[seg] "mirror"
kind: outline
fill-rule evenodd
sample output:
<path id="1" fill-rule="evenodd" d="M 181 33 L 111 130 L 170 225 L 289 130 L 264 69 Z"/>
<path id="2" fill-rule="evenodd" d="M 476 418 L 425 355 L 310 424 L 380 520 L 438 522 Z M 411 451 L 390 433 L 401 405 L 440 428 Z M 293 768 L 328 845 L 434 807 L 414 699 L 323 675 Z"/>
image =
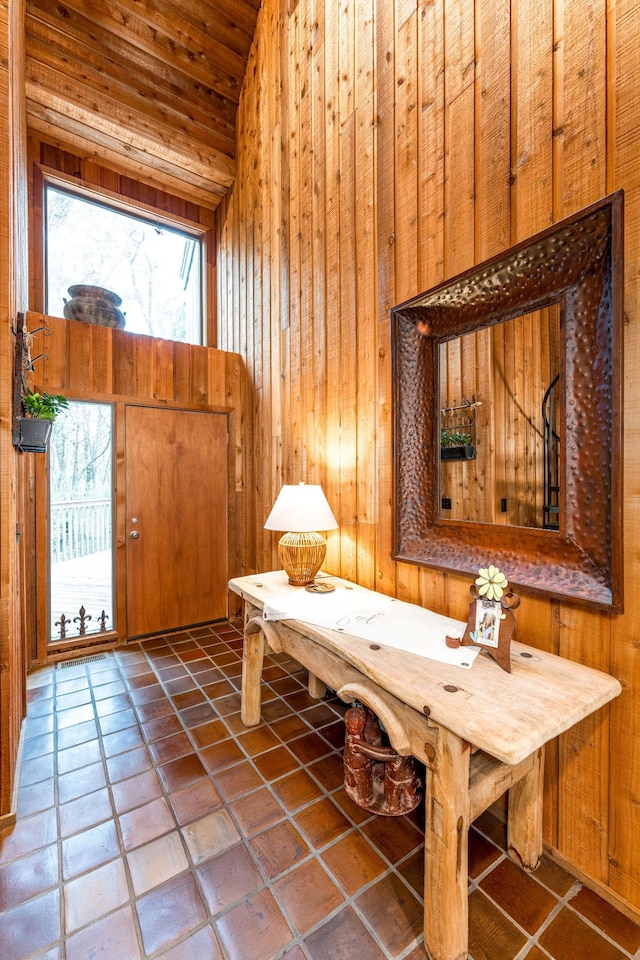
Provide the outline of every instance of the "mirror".
<path id="1" fill-rule="evenodd" d="M 623 194 L 619 191 L 498 256 L 392 309 L 394 432 L 394 559 L 470 574 L 491 561 L 504 571 L 514 588 L 622 612 L 621 404 L 622 334 Z M 557 367 L 553 420 L 557 441 L 555 499 L 539 505 L 539 476 L 554 470 L 528 442 L 513 441 L 527 419 L 534 420 L 533 408 L 521 403 L 523 390 L 539 380 L 533 399 L 537 403 L 542 382 L 553 383 Z M 472 403 L 476 449 L 473 457 L 453 463 L 441 455 L 442 411 L 458 405 L 466 416 Z M 500 341 L 523 341 L 517 349 L 503 350 L 500 375 L 497 358 Z M 555 357 L 544 358 L 545 343 L 556 337 Z M 516 375 L 518 358 L 529 367 Z M 523 505 L 510 511 L 509 498 Z M 515 471 L 525 475 L 514 485 Z"/>
<path id="2" fill-rule="evenodd" d="M 559 414 L 564 386 L 559 379 L 560 304 L 556 302 L 549 306 L 439 344 L 440 435 L 439 510 L 440 518 L 559 530 L 559 467 L 560 451 Z"/>

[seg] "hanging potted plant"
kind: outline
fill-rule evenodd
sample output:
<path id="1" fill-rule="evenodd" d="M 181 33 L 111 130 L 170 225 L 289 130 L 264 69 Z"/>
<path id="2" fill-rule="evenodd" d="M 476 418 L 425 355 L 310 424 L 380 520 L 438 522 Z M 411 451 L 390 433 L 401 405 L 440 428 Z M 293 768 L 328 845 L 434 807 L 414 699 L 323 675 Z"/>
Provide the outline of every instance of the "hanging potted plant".
<path id="1" fill-rule="evenodd" d="M 53 395 L 31 391 L 22 396 L 22 406 L 26 416 L 20 417 L 20 432 L 17 447 L 24 452 L 46 452 L 53 424 L 59 412 L 68 406 L 68 400 L 62 395 Z"/>
<path id="2" fill-rule="evenodd" d="M 472 444 L 472 434 L 446 429 L 441 430 L 441 460 L 468 460 L 475 459 L 476 453 L 475 448 Z"/>

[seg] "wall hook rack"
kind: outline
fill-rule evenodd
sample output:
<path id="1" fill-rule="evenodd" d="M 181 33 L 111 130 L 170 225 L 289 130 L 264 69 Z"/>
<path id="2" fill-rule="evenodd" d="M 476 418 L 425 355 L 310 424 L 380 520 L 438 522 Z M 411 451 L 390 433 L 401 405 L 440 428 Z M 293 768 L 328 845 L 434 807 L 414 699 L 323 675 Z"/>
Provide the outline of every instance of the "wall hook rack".
<path id="1" fill-rule="evenodd" d="M 476 451 L 476 409 L 482 402 L 473 395 L 471 401 L 466 398 L 459 404 L 454 400 L 452 405 L 440 409 L 440 437 L 441 447 L 440 454 L 441 460 L 458 460 L 475 459 Z"/>
<path id="2" fill-rule="evenodd" d="M 27 331 L 25 323 L 23 330 L 24 341 L 25 345 L 24 352 L 24 363 L 26 371 L 31 372 L 35 371 L 35 363 L 41 359 L 44 361 L 48 360 L 47 354 L 41 353 L 35 357 L 31 357 L 31 348 L 34 338 L 37 334 L 42 332 L 44 336 L 50 336 L 51 332 L 49 328 L 43 325 L 31 331 Z"/>
<path id="3" fill-rule="evenodd" d="M 39 333 L 49 336 L 51 332 L 49 328 L 43 325 L 32 331 L 28 331 L 24 313 L 18 313 L 16 325 L 13 329 L 15 339 L 14 348 L 12 421 L 12 441 L 15 446 L 20 446 L 20 422 L 23 414 L 22 407 L 22 397 L 27 391 L 27 374 L 34 371 L 36 361 L 41 360 L 45 361 L 49 358 L 43 353 L 31 358 L 31 348 L 34 336 Z"/>

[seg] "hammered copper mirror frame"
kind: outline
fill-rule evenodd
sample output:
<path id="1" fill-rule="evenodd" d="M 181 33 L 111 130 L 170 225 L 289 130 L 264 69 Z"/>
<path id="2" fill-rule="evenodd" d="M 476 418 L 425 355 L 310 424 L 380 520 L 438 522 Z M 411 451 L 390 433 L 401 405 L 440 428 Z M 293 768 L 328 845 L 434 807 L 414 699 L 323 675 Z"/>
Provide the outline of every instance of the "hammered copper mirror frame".
<path id="1" fill-rule="evenodd" d="M 622 324 L 623 194 L 620 190 L 520 244 L 392 310 L 394 429 L 394 559 L 472 575 L 489 562 L 496 563 L 513 585 L 533 593 L 622 612 Z M 439 344 L 535 310 L 552 303 L 560 304 L 560 379 L 564 398 L 562 411 L 560 527 L 559 531 L 440 519 L 439 515 Z"/>

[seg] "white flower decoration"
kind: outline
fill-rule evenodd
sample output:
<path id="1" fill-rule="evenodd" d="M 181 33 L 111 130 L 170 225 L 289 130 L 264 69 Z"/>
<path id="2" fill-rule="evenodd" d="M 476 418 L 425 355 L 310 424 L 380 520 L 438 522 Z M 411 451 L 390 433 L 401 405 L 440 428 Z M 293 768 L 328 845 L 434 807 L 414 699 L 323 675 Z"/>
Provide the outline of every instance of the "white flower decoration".
<path id="1" fill-rule="evenodd" d="M 480 596 L 484 596 L 489 600 L 500 600 L 508 586 L 508 581 L 502 572 L 495 565 L 491 565 L 487 568 L 483 568 L 479 569 L 479 575 L 475 581 Z"/>

